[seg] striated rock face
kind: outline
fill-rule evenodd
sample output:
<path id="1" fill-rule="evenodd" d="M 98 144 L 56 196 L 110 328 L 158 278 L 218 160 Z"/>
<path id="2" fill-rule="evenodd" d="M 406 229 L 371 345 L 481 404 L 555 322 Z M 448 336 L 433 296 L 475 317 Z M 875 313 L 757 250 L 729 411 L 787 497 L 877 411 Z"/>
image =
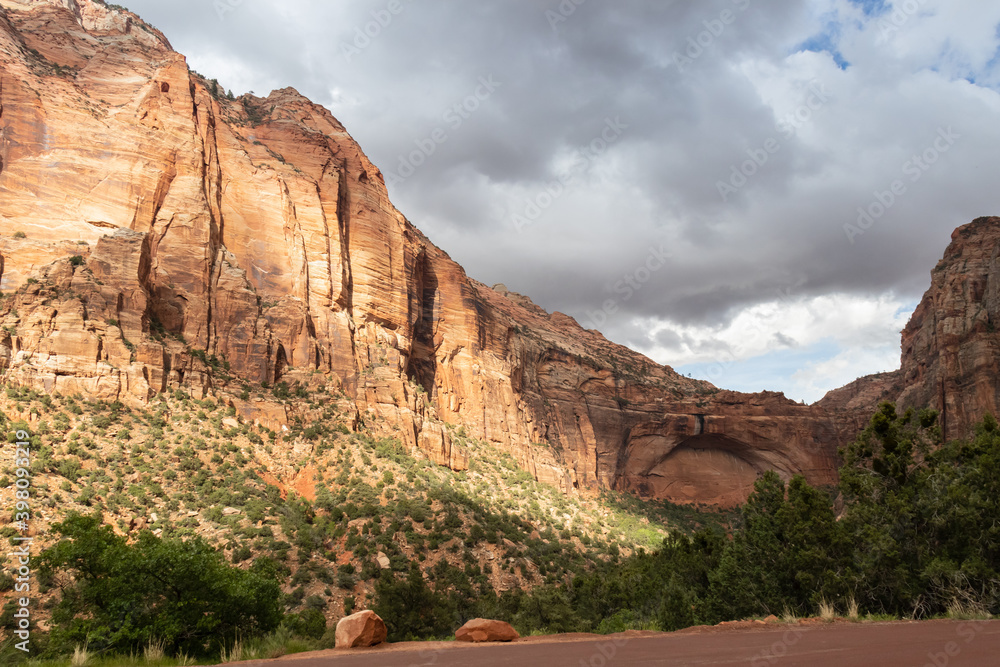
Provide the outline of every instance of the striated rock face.
<path id="1" fill-rule="evenodd" d="M 870 413 L 879 400 L 891 400 L 901 407 L 931 407 L 940 411 L 940 423 L 947 439 L 971 435 L 974 425 L 988 412 L 997 416 L 1000 402 L 1000 304 L 1000 217 L 983 217 L 956 229 L 944 255 L 932 272 L 931 284 L 902 333 L 900 370 L 893 373 L 870 376 L 828 394 L 818 405 L 834 411 Z"/>
<path id="2" fill-rule="evenodd" d="M 1000 218 L 979 218 L 956 230 L 942 259 L 932 272 L 931 286 L 902 333 L 901 381 L 904 388 L 896 400 L 903 406 L 932 406 L 941 411 L 941 423 L 947 438 L 967 436 L 986 411 L 996 415 L 1000 406 L 1000 337 L 995 329 L 1000 325 Z"/>
<path id="3" fill-rule="evenodd" d="M 289 89 L 229 100 L 210 82 L 192 73 L 162 35 L 133 14 L 90 0 L 0 0 L 0 282 L 0 368 L 6 380 L 60 392 L 142 403 L 164 390 L 183 387 L 197 395 L 221 391 L 243 415 L 277 429 L 287 417 L 283 408 L 236 399 L 244 381 L 276 383 L 302 371 L 316 371 L 346 391 L 356 409 L 354 420 L 382 426 L 441 464 L 463 470 L 468 456 L 451 435 L 454 426 L 506 448 L 536 478 L 567 490 L 613 488 L 684 502 L 734 503 L 743 498 L 764 469 L 804 473 L 816 485 L 835 481 L 835 449 L 847 431 L 824 410 L 796 404 L 780 395 L 721 392 L 707 382 L 692 380 L 603 338 L 560 313 L 548 314 L 520 295 L 478 284 L 391 205 L 381 174 L 330 112 Z M 205 360 L 214 357 L 229 370 L 220 375 Z"/>

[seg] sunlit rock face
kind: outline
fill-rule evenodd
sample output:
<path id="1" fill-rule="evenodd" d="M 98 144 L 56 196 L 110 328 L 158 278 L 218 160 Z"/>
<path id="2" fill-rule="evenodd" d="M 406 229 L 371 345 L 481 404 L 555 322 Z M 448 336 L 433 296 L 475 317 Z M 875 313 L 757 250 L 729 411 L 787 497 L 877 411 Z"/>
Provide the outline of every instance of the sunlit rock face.
<path id="1" fill-rule="evenodd" d="M 237 394 L 243 381 L 272 384 L 314 370 L 348 393 L 355 419 L 396 434 L 439 464 L 462 470 L 470 463 L 453 430 L 500 444 L 535 477 L 570 492 L 613 488 L 682 502 L 732 504 L 745 498 L 757 476 L 767 469 L 804 474 L 817 485 L 835 482 L 836 446 L 852 434 L 824 410 L 802 406 L 775 394 L 739 395 L 681 375 L 580 326 L 567 315 L 546 313 L 524 296 L 478 283 L 410 223 L 389 201 L 382 175 L 331 113 L 290 89 L 228 100 L 218 86 L 193 73 L 160 33 L 131 13 L 89 0 L 0 1 L 0 287 L 7 296 L 0 303 L 0 366 L 7 380 L 43 389 L 141 403 L 168 389 Z M 244 415 L 278 427 L 286 416 L 283 408 L 232 400 Z M 205 364 L 212 356 L 226 364 L 228 380 Z"/>

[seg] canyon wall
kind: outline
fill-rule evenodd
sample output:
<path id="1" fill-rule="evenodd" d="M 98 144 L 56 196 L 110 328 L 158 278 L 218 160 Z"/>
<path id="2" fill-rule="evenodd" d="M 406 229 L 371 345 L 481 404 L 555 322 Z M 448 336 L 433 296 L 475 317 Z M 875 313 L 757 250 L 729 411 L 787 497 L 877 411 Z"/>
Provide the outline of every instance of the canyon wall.
<path id="1" fill-rule="evenodd" d="M 968 437 L 986 412 L 997 416 L 1000 399 L 1000 304 L 1000 217 L 982 217 L 956 229 L 942 259 L 931 272 L 931 284 L 902 333 L 900 371 L 862 378 L 848 386 L 829 393 L 817 405 L 846 417 L 864 418 L 881 399 L 895 402 L 898 407 L 933 408 L 940 412 L 939 422 L 947 439 Z"/>
<path id="2" fill-rule="evenodd" d="M 451 435 L 456 427 L 502 446 L 538 479 L 571 491 L 615 488 L 654 498 L 727 505 L 741 501 L 764 469 L 803 474 L 816 485 L 836 482 L 836 447 L 853 434 L 851 424 L 823 408 L 799 405 L 779 394 L 737 394 L 683 376 L 580 326 L 567 315 L 546 313 L 522 296 L 476 282 L 391 205 L 381 173 L 329 111 L 289 89 L 228 99 L 216 83 L 193 73 L 160 33 L 130 12 L 91 0 L 0 0 L 0 291 L 0 370 L 5 381 L 63 393 L 142 403 L 169 389 L 222 395 L 246 417 L 280 426 L 289 409 L 238 398 L 245 383 L 272 384 L 318 375 L 344 390 L 361 421 L 396 434 L 440 464 L 464 468 L 466 455 Z"/>

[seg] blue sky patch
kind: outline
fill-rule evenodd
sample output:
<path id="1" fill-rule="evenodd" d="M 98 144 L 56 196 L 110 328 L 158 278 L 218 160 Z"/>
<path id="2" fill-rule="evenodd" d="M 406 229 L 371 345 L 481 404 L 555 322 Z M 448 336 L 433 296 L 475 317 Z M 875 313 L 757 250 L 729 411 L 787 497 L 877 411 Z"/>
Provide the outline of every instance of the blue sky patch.
<path id="1" fill-rule="evenodd" d="M 720 388 L 746 392 L 773 391 L 783 391 L 788 398 L 810 403 L 822 398 L 822 392 L 815 395 L 806 392 L 806 387 L 794 378 L 795 374 L 817 364 L 834 358 L 845 350 L 837 342 L 829 337 L 806 347 L 777 349 L 758 356 L 738 361 L 702 362 L 676 366 L 674 370 L 686 376 L 690 373 L 692 377 L 708 380 Z M 829 388 L 839 387 L 855 379 L 855 377 L 835 378 L 830 384 Z M 894 369 L 885 368 L 867 371 L 872 373 Z"/>
<path id="2" fill-rule="evenodd" d="M 829 32 L 820 33 L 811 37 L 803 42 L 793 49 L 793 52 L 808 51 L 819 53 L 829 53 L 838 67 L 844 71 L 850 64 L 839 51 L 835 42 L 836 27 Z"/>
<path id="3" fill-rule="evenodd" d="M 859 7 L 862 9 L 866 16 L 878 16 L 888 11 L 889 7 L 884 0 L 850 0 L 851 4 Z"/>

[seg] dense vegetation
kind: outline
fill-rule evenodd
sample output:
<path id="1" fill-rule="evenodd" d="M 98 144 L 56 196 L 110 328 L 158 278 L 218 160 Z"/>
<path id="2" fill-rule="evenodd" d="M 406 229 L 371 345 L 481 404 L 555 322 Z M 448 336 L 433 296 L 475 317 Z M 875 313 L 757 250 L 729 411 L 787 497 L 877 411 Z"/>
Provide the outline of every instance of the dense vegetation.
<path id="1" fill-rule="evenodd" d="M 252 636 L 272 632 L 282 620 L 279 585 L 274 566 L 262 559 L 247 571 L 231 566 L 220 553 L 198 537 L 186 540 L 156 538 L 150 531 L 142 531 L 133 545 L 117 535 L 97 517 L 73 514 L 54 528 L 62 539 L 41 554 L 40 579 L 61 588 L 61 596 L 52 613 L 51 649 L 55 652 L 71 652 L 75 646 L 86 645 L 98 652 L 125 652 L 159 642 L 169 654 L 214 654 L 235 643 L 238 636 Z"/>
<path id="2" fill-rule="evenodd" d="M 62 538 L 69 543 L 77 538 L 39 520 L 45 513 L 53 524 L 74 512 L 89 517 L 100 508 L 105 525 L 132 546 L 161 537 L 167 550 L 186 542 L 202 543 L 241 571 L 262 557 L 273 561 L 283 621 L 264 644 L 250 640 L 259 627 L 242 630 L 225 651 L 253 659 L 330 644 L 332 636 L 326 629 L 342 615 L 373 605 L 376 588 L 406 581 L 415 565 L 427 590 L 448 600 L 447 617 L 435 616 L 435 632 L 450 635 L 454 621 L 471 611 L 473 598 L 492 599 L 505 590 L 564 584 L 598 566 L 630 555 L 637 547 L 654 548 L 668 532 L 664 523 L 697 526 L 714 519 L 714 514 L 610 494 L 601 499 L 574 498 L 533 479 L 507 454 L 451 428 L 452 441 L 469 452 L 469 470 L 454 473 L 407 450 L 366 414 L 366 424 L 349 424 L 350 400 L 323 386 L 323 377 L 305 373 L 273 387 L 244 387 L 246 398 L 218 396 L 198 399 L 181 390 L 163 395 L 145 410 L 79 396 L 50 395 L 10 385 L 0 396 L 0 426 L 8 437 L 30 425 L 25 420 L 7 423 L 3 413 L 31 414 L 33 524 L 44 531 L 36 540 L 33 556 Z M 94 656 L 122 653 L 215 654 L 229 640 L 179 643 L 160 633 L 119 632 L 111 639 L 94 624 L 76 624 L 77 632 L 59 626 L 51 633 L 32 631 L 33 655 L 62 655 L 77 641 Z M 58 619 L 61 625 L 70 613 L 63 597 L 76 573 L 67 565 L 58 565 L 32 589 L 36 619 Z M 228 402 L 256 396 L 285 402 L 293 415 L 283 434 L 241 420 Z M 9 639 L 15 613 L 13 578 L 0 576 L 0 662 L 4 664 L 22 656 L 11 650 Z M 12 446 L 0 457 L 0 503 L 10 507 L 15 477 Z M 0 538 L 15 538 L 19 533 L 11 512 L 0 515 Z M 0 553 L 0 571 L 9 571 L 10 559 Z M 415 627 L 405 635 L 425 636 L 426 627 Z M 315 486 L 315 499 L 298 495 Z"/>
<path id="3" fill-rule="evenodd" d="M 630 628 L 666 629 L 770 614 L 800 617 L 835 607 L 845 613 L 923 617 L 951 613 L 996 614 L 1000 605 L 1000 426 L 987 416 L 970 442 L 942 443 L 933 411 L 897 413 L 892 405 L 882 405 L 862 434 L 842 451 L 841 488 L 818 490 L 797 476 L 786 484 L 773 472 L 761 476 L 750 499 L 735 516 L 718 516 L 609 494 L 590 506 L 531 480 L 509 457 L 456 431 L 452 436 L 470 451 L 470 471 L 456 473 L 413 458 L 397 443 L 339 427 L 339 412 L 327 406 L 325 419 L 300 419 L 287 436 L 229 421 L 220 403 L 176 394 L 145 414 L 121 406 L 12 390 L 8 396 L 47 415 L 32 437 L 38 488 L 55 504 L 79 511 L 51 528 L 63 538 L 45 551 L 39 577 L 53 630 L 32 637 L 48 656 L 63 655 L 82 645 L 97 653 L 218 656 L 225 660 L 279 655 L 297 640 L 297 651 L 331 644 L 327 621 L 368 605 L 389 621 L 390 639 L 448 637 L 467 619 L 478 616 L 510 620 L 520 632 L 618 631 Z M 318 493 L 313 503 L 265 482 L 261 458 L 277 466 L 292 442 L 311 441 Z M 128 536 L 128 520 L 117 517 L 118 535 L 90 513 L 99 506 L 107 516 L 149 515 L 151 528 Z M 289 386 L 288 400 L 336 405 Z M 267 635 L 270 647 L 248 652 L 245 645 Z M 0 627 L 11 628 L 13 604 L 0 613 Z M 665 520 L 678 529 L 665 538 L 656 523 Z M 21 657 L 6 647 L 3 660 Z M 55 478 L 64 497 L 47 485 Z M 93 464 L 108 459 L 114 468 Z"/>
<path id="4" fill-rule="evenodd" d="M 704 529 L 689 537 L 672 535 L 656 553 L 636 555 L 619 566 L 576 578 L 569 587 L 540 589 L 521 597 L 509 617 L 522 629 L 546 628 L 553 631 L 618 630 L 638 625 L 670 630 L 696 624 L 774 614 L 780 616 L 816 614 L 821 607 L 836 608 L 855 616 L 859 613 L 922 618 L 945 614 L 1000 614 L 1000 428 L 992 416 L 985 417 L 971 442 L 955 441 L 939 446 L 940 434 L 933 411 L 897 413 L 893 405 L 883 403 L 859 437 L 842 451 L 841 485 L 843 516 L 837 521 L 833 499 L 796 476 L 786 486 L 773 471 L 760 477 L 729 538 L 717 529 Z"/>

